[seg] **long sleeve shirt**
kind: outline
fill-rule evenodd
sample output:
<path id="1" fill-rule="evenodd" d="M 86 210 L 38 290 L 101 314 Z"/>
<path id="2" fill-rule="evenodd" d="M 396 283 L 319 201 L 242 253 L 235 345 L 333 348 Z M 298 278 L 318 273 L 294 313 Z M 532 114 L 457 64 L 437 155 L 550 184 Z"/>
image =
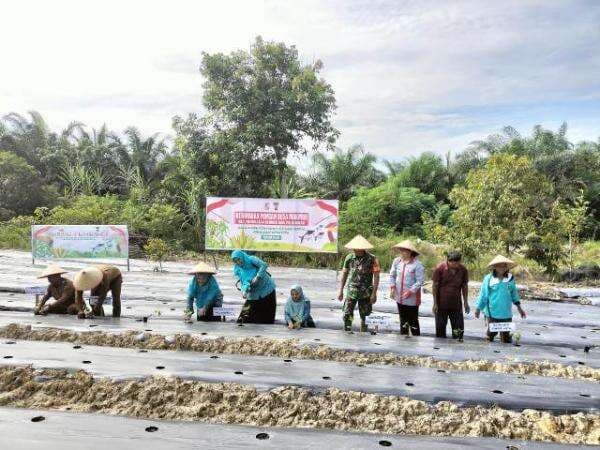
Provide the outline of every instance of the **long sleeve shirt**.
<path id="1" fill-rule="evenodd" d="M 249 255 L 241 251 L 236 251 L 232 253 L 242 261 L 242 265 L 234 265 L 234 275 L 240 280 L 241 290 L 249 301 L 258 300 L 267 296 L 275 289 L 275 284 L 270 276 L 267 272 L 268 266 L 266 262 L 255 256 Z M 256 278 L 257 281 L 253 286 L 252 281 Z"/>
<path id="2" fill-rule="evenodd" d="M 222 305 L 223 295 L 215 278 L 211 275 L 203 285 L 198 284 L 196 277 L 193 277 L 188 284 L 187 293 L 187 307 L 188 311 L 193 311 L 194 303 L 198 309 Z"/>
<path id="3" fill-rule="evenodd" d="M 512 305 L 520 305 L 520 301 L 514 277 L 511 273 L 502 279 L 497 278 L 491 273 L 484 277 L 479 296 L 476 302 L 476 308 L 483 312 L 486 317 L 490 317 L 496 319 L 508 319 L 512 318 Z"/>
<path id="4" fill-rule="evenodd" d="M 99 285 L 91 289 L 90 295 L 97 297 L 100 301 L 104 301 L 108 293 L 111 289 L 111 286 L 120 279 L 122 279 L 122 275 L 120 271 L 117 267 L 110 265 L 97 265 L 96 267 L 102 271 L 103 277 Z M 83 299 L 83 291 L 76 291 L 76 301 L 79 311 L 81 312 L 85 311 L 85 305 Z"/>
<path id="5" fill-rule="evenodd" d="M 57 286 L 49 285 L 46 293 L 41 300 L 41 305 L 44 305 L 50 298 L 54 298 L 56 300 L 55 305 L 58 305 L 67 307 L 75 302 L 75 290 L 73 284 L 71 280 L 65 278 L 61 278 L 61 283 Z"/>
<path id="6" fill-rule="evenodd" d="M 398 304 L 410 306 L 419 306 L 421 302 L 421 289 L 425 280 L 425 269 L 419 260 L 415 258 L 409 261 L 405 261 L 399 257 L 394 259 L 390 271 L 389 282 L 391 286 L 395 286 L 395 300 Z M 403 299 L 403 293 L 410 290 L 410 297 Z"/>

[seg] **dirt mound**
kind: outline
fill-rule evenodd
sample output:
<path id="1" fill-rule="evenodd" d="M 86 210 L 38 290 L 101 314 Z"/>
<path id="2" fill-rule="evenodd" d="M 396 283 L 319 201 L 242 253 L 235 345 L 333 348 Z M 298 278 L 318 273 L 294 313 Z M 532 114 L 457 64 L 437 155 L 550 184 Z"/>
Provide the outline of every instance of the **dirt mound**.
<path id="1" fill-rule="evenodd" d="M 53 328 L 33 330 L 30 326 L 22 326 L 15 323 L 0 329 L 0 337 L 14 339 L 69 342 L 90 345 L 129 348 L 166 349 L 255 356 L 267 356 L 302 359 L 337 361 L 359 364 L 381 364 L 428 367 L 449 370 L 464 370 L 481 371 L 527 375 L 535 375 L 592 381 L 600 381 L 600 369 L 583 366 L 569 366 L 547 361 L 537 362 L 500 362 L 484 360 L 449 361 L 437 360 L 431 357 L 405 356 L 392 353 L 370 353 L 336 349 L 323 345 L 313 346 L 299 345 L 297 339 L 280 340 L 262 337 L 250 337 L 235 339 L 220 337 L 213 339 L 203 339 L 197 336 L 177 334 L 166 339 L 164 335 L 145 333 L 144 340 L 140 340 L 139 332 L 129 331 L 119 334 L 111 334 L 103 332 L 87 332 L 81 333 Z"/>
<path id="2" fill-rule="evenodd" d="M 490 408 L 476 407 L 461 408 L 451 402 L 443 402 L 433 405 L 403 397 L 388 396 L 330 389 L 318 394 L 302 388 L 286 386 L 266 391 L 259 391 L 252 387 L 226 383 L 211 384 L 156 377 L 143 380 L 118 382 L 104 379 L 96 380 L 84 371 L 73 372 L 5 367 L 0 369 L 0 406 L 54 409 L 104 413 L 154 419 L 183 420 L 276 427 L 307 427 L 354 431 L 402 434 L 406 433 L 435 436 L 476 436 L 549 441 L 573 444 L 600 444 L 600 415 L 580 414 L 555 416 L 547 412 L 532 410 L 514 412 L 495 407 Z"/>

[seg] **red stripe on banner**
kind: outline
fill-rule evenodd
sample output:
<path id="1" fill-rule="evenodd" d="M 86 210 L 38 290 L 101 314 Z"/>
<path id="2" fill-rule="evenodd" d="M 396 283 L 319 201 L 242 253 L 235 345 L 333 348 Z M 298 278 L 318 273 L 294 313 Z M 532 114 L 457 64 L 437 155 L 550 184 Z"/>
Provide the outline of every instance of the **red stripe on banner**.
<path id="1" fill-rule="evenodd" d="M 207 205 L 207 214 L 216 209 L 220 208 L 228 203 L 230 201 L 227 199 L 222 199 L 218 201 L 210 204 L 211 205 Z"/>
<path id="2" fill-rule="evenodd" d="M 126 237 L 124 231 L 119 228 L 113 226 L 109 226 L 110 229 L 116 232 L 124 238 Z"/>
<path id="3" fill-rule="evenodd" d="M 337 216 L 338 212 L 338 209 L 333 206 L 326 203 L 320 200 L 317 200 L 316 203 L 318 207 L 331 213 Z"/>
<path id="4" fill-rule="evenodd" d="M 42 234 L 46 231 L 50 229 L 53 226 L 48 226 L 41 228 L 34 233 L 34 238 L 36 238 L 41 234 Z"/>

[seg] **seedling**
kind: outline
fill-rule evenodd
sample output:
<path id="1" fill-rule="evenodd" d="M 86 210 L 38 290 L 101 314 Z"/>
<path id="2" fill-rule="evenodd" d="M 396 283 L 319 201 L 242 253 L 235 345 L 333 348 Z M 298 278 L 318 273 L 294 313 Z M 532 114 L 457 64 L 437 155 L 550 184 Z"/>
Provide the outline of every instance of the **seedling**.
<path id="1" fill-rule="evenodd" d="M 521 338 L 521 333 L 518 331 L 514 333 L 513 336 L 515 343 L 515 345 L 519 345 L 519 342 Z"/>

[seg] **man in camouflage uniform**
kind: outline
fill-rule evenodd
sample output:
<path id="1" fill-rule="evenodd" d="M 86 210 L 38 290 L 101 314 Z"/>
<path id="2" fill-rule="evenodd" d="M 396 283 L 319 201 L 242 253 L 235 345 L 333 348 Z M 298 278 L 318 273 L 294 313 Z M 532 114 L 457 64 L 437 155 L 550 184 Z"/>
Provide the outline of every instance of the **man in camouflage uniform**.
<path id="1" fill-rule="evenodd" d="M 380 276 L 380 266 L 377 258 L 372 254 L 366 251 L 374 247 L 362 236 L 358 235 L 349 242 L 345 247 L 354 251 L 347 255 L 344 261 L 341 284 L 338 291 L 338 301 L 344 301 L 344 288 L 348 280 L 348 286 L 343 307 L 344 331 L 351 331 L 355 308 L 358 305 L 359 314 L 361 319 L 361 331 L 367 331 L 366 322 L 366 317 L 370 315 L 372 311 L 372 305 L 377 301 L 377 292 Z"/>

